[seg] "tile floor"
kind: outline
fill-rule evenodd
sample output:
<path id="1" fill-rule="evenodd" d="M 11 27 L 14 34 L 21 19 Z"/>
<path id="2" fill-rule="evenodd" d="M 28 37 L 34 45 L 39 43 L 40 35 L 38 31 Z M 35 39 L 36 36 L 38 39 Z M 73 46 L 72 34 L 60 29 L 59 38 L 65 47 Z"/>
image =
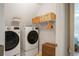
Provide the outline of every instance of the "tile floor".
<path id="1" fill-rule="evenodd" d="M 75 52 L 74 56 L 79 56 L 79 52 Z"/>

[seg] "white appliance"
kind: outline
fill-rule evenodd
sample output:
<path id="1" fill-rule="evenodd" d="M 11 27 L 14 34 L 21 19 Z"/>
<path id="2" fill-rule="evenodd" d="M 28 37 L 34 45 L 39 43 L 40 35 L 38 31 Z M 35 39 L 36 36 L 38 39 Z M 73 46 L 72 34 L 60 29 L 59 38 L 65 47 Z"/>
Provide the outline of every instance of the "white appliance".
<path id="1" fill-rule="evenodd" d="M 20 54 L 20 31 L 19 27 L 13 26 L 6 26 L 5 35 L 5 56 L 19 56 Z"/>
<path id="2" fill-rule="evenodd" d="M 22 52 L 24 56 L 34 56 L 38 54 L 38 41 L 39 37 L 38 33 L 38 29 L 34 27 L 26 27 L 22 28 L 24 29 L 23 33 L 23 37 L 24 39 L 22 41 L 22 46 L 23 44 L 22 48 Z"/>

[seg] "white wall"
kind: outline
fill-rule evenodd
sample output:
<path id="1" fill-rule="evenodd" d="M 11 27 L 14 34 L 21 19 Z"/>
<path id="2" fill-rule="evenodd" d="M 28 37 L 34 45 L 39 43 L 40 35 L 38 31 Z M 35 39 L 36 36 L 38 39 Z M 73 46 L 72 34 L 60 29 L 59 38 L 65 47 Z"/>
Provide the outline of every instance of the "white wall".
<path id="1" fill-rule="evenodd" d="M 57 4 L 57 10 L 56 8 L 57 11 L 56 16 L 57 14 L 56 25 L 56 42 L 58 46 L 57 47 L 56 51 L 56 55 L 60 56 L 64 55 L 68 55 L 66 54 L 67 52 L 67 45 L 66 32 L 65 28 L 66 24 L 65 11 L 65 4 Z"/>
<path id="2" fill-rule="evenodd" d="M 5 20 L 3 18 L 3 14 L 4 10 L 3 12 L 4 8 L 4 5 L 2 4 L 0 4 L 0 44 L 3 45 L 4 45 L 5 34 L 4 29 L 5 31 Z"/>
<path id="3" fill-rule="evenodd" d="M 56 3 L 46 3 L 42 4 L 37 15 L 41 15 L 49 12 L 53 12 L 56 13 Z"/>
<path id="4" fill-rule="evenodd" d="M 40 31 L 39 35 L 40 43 L 39 49 L 40 47 L 39 51 L 41 54 L 42 50 L 42 44 L 46 43 L 47 42 L 55 43 L 56 35 L 55 27 L 51 30 L 46 30 L 40 29 L 39 33 Z M 56 13 L 56 4 L 46 3 L 44 5 L 43 3 L 37 15 L 42 15 L 49 12 L 53 12 Z"/>
<path id="5" fill-rule="evenodd" d="M 9 3 L 5 4 L 5 6 L 4 11 L 5 9 L 4 13 L 6 14 L 4 14 L 6 22 L 6 26 L 7 24 L 9 27 L 10 23 L 10 19 L 11 21 L 13 17 L 18 17 L 22 18 L 21 22 L 22 26 L 32 25 L 32 18 L 35 17 L 35 16 L 37 13 L 39 9 L 40 5 L 36 4 L 31 4 L 33 3 L 29 4 L 24 4 L 20 3 L 22 4 L 17 3 L 19 4 L 14 3 L 8 4 Z"/>

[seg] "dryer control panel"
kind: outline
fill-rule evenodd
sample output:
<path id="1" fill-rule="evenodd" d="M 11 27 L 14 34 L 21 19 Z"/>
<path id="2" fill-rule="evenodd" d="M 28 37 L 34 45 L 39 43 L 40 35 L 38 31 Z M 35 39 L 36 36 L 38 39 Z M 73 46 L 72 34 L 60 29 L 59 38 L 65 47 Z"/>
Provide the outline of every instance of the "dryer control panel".
<path id="1" fill-rule="evenodd" d="M 19 27 L 14 27 L 14 30 L 19 30 Z"/>

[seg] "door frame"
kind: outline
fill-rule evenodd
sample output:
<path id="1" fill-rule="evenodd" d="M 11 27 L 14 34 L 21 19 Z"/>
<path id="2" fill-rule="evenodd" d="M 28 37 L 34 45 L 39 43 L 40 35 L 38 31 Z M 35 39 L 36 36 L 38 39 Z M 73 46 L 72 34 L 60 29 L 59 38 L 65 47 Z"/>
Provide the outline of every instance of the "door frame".
<path id="1" fill-rule="evenodd" d="M 75 49 L 74 51 L 75 47 L 74 49 L 74 3 L 69 3 L 67 4 L 66 5 L 66 10 L 65 8 L 66 12 L 66 18 L 67 16 L 66 21 L 66 33 L 67 31 L 66 35 L 67 39 L 66 37 L 67 41 L 67 51 L 68 55 L 73 56 L 74 54 Z"/>

